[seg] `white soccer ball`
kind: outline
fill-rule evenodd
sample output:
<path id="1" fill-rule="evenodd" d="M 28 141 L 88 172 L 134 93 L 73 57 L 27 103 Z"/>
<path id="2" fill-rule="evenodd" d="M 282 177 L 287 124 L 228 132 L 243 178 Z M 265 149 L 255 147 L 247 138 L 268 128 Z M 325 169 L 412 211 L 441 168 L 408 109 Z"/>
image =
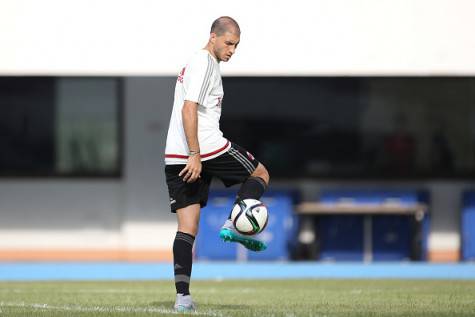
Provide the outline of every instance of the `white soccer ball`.
<path id="1" fill-rule="evenodd" d="M 231 220 L 236 230 L 240 233 L 246 235 L 253 235 L 262 232 L 266 226 L 268 222 L 268 212 L 267 208 L 261 201 L 253 199 L 245 199 L 235 204 L 232 210 L 231 215 Z"/>

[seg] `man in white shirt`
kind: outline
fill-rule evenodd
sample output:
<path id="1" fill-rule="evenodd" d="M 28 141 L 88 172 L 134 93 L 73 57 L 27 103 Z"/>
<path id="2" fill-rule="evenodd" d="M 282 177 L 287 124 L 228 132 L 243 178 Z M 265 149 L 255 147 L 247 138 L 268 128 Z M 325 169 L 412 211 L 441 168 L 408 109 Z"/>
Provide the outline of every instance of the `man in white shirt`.
<path id="1" fill-rule="evenodd" d="M 170 196 L 171 211 L 177 214 L 178 228 L 173 247 L 175 280 L 177 295 L 175 305 L 176 311 L 194 311 L 195 306 L 191 299 L 189 288 L 192 264 L 192 248 L 198 229 L 201 208 L 206 206 L 211 179 L 216 176 L 227 186 L 241 184 L 236 201 L 249 198 L 260 199 L 269 184 L 269 175 L 265 167 L 243 148 L 224 138 L 219 126 L 221 107 L 224 95 L 219 65 L 221 61 L 227 62 L 235 52 L 240 40 L 240 28 L 236 21 L 229 17 L 220 17 L 213 22 L 208 43 L 205 48 L 195 53 L 179 74 L 176 85 L 173 109 L 170 121 L 165 152 L 165 173 Z M 240 243 L 252 251 L 262 251 L 267 247 L 263 242 L 237 233 L 228 218 L 220 232 L 220 236 L 224 241 Z"/>

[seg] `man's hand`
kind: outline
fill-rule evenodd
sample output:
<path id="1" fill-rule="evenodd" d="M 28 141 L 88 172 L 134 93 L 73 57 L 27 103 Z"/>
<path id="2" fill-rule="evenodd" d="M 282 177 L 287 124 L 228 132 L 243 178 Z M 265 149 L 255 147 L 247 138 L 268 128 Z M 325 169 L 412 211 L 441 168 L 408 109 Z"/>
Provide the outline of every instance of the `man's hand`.
<path id="1" fill-rule="evenodd" d="M 187 142 L 189 149 L 189 155 L 187 163 L 185 167 L 179 174 L 180 178 L 181 176 L 185 182 L 190 183 L 195 182 L 200 176 L 202 168 L 200 153 L 199 143 L 198 138 L 198 103 L 186 100 L 185 100 L 182 111 L 183 126 Z"/>
<path id="2" fill-rule="evenodd" d="M 192 183 L 196 181 L 200 176 L 200 175 L 202 168 L 201 158 L 199 154 L 200 153 L 189 156 L 188 161 L 185 167 L 179 174 L 180 177 L 183 177 L 183 180 L 188 183 Z"/>

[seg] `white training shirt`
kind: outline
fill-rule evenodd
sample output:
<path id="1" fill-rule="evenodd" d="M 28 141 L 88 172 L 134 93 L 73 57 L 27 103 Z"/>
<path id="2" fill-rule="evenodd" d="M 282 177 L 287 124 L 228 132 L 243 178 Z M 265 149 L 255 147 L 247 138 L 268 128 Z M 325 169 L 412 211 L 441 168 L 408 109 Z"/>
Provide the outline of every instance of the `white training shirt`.
<path id="1" fill-rule="evenodd" d="M 165 162 L 167 165 L 178 164 L 187 164 L 189 150 L 183 126 L 182 115 L 182 110 L 185 100 L 198 103 L 198 139 L 200 147 L 200 153 L 202 161 L 208 160 L 216 157 L 226 152 L 230 147 L 230 142 L 224 138 L 219 126 L 219 122 L 221 114 L 221 106 L 224 94 L 219 66 L 217 61 L 207 50 L 203 49 L 194 54 L 185 67 L 181 70 L 176 83 L 173 108 L 168 132 L 165 153 Z"/>

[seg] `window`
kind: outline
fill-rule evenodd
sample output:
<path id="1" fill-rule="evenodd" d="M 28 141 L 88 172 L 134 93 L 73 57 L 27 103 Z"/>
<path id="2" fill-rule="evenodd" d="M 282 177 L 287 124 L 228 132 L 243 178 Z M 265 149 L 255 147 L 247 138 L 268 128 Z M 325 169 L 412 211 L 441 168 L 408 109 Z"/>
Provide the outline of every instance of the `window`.
<path id="1" fill-rule="evenodd" d="M 270 77 L 228 77 L 223 79 L 226 95 L 224 99 L 221 125 L 225 136 L 249 149 L 271 170 L 273 177 L 302 177 L 376 179 L 447 178 L 475 178 L 475 78 L 423 77 L 300 77 L 296 78 Z"/>
<path id="2" fill-rule="evenodd" d="M 121 113 L 120 80 L 115 78 L 31 77 L 0 77 L 0 176 L 70 176 L 113 177 L 121 175 L 121 132 L 120 117 Z"/>

